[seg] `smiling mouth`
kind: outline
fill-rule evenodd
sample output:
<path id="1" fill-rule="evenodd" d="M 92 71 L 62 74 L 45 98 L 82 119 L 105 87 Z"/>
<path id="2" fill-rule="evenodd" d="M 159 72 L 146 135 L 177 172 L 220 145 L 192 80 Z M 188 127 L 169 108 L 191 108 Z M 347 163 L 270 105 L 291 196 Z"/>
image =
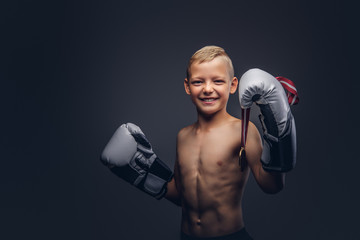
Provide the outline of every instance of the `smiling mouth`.
<path id="1" fill-rule="evenodd" d="M 215 101 L 219 98 L 200 98 L 201 101 L 210 103 Z"/>

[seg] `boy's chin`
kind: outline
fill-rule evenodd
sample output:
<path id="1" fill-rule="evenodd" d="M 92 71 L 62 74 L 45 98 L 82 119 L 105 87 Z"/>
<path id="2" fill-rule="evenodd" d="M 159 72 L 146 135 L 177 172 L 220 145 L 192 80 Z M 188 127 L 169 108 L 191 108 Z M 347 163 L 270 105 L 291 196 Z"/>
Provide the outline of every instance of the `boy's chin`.
<path id="1" fill-rule="evenodd" d="M 219 112 L 222 110 L 218 108 L 211 108 L 213 109 L 207 108 L 209 109 L 203 108 L 199 108 L 198 106 L 197 111 L 198 113 L 204 116 L 209 116 L 207 117 L 214 115 Z"/>

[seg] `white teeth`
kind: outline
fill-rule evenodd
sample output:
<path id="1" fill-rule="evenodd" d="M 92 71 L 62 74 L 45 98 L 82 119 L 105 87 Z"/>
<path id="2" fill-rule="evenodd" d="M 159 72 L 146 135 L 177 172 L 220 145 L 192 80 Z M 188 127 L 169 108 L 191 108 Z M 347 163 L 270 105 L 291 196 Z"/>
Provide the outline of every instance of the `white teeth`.
<path id="1" fill-rule="evenodd" d="M 214 101 L 216 99 L 203 99 L 203 101 L 208 102 Z"/>

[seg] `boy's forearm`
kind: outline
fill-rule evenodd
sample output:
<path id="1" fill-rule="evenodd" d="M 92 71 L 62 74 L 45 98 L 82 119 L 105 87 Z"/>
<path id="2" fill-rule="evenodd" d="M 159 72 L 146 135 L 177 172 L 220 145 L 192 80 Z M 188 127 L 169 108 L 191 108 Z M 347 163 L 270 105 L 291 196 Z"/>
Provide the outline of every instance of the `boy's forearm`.
<path id="1" fill-rule="evenodd" d="M 284 188 L 285 184 L 285 173 L 277 172 L 270 172 L 266 171 L 261 167 L 259 167 L 259 184 L 262 190 L 266 193 L 271 194 L 275 194 L 279 192 Z"/>
<path id="2" fill-rule="evenodd" d="M 167 191 L 165 196 L 164 197 L 171 202 L 178 206 L 181 206 L 181 199 L 176 187 L 175 180 L 175 176 L 167 185 Z"/>

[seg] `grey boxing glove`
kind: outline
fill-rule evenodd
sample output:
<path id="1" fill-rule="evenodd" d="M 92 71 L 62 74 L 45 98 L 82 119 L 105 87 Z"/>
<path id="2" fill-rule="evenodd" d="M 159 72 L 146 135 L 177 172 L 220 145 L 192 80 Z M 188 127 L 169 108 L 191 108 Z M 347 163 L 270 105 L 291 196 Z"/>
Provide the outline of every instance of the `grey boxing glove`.
<path id="1" fill-rule="evenodd" d="M 173 174 L 169 167 L 156 156 L 152 149 L 151 145 L 139 127 L 132 123 L 128 123 L 120 126 L 116 131 L 106 146 L 101 155 L 101 160 L 105 165 L 109 167 L 111 171 L 121 178 L 135 186 L 146 193 L 160 200 L 166 193 L 167 189 L 167 184 L 172 178 Z"/>
<path id="2" fill-rule="evenodd" d="M 295 121 L 291 112 L 287 97 L 284 89 L 277 79 L 265 71 L 258 69 L 251 69 L 244 73 L 240 80 L 239 87 L 239 98 L 240 104 L 243 109 L 250 108 L 254 101 L 260 108 L 261 114 L 260 119 L 263 126 L 264 134 L 263 133 L 264 145 L 261 160 L 264 169 L 268 171 L 287 172 L 294 168 L 296 163 L 296 134 Z"/>

